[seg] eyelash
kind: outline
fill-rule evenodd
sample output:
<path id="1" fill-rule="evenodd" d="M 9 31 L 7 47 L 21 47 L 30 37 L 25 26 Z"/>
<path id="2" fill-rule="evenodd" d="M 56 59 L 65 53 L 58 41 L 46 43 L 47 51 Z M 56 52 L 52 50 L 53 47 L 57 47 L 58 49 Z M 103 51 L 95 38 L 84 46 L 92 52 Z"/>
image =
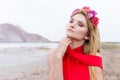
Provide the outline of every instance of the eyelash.
<path id="1" fill-rule="evenodd" d="M 81 27 L 83 27 L 85 26 L 81 23 L 77 24 Z"/>
<path id="2" fill-rule="evenodd" d="M 73 20 L 70 20 L 69 23 L 73 23 Z"/>
<path id="3" fill-rule="evenodd" d="M 85 26 L 81 23 L 79 23 L 78 26 L 83 27 Z M 73 20 L 70 20 L 69 23 L 73 23 Z"/>

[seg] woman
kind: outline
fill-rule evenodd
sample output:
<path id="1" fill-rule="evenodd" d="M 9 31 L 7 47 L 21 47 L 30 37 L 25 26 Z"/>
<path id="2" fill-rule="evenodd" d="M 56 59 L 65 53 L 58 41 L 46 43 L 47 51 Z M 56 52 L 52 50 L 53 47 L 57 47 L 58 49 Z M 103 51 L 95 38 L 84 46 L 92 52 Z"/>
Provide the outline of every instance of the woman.
<path id="1" fill-rule="evenodd" d="M 100 42 L 98 28 L 98 24 L 99 18 L 97 17 L 96 16 L 97 13 L 93 10 L 89 10 L 91 9 L 88 7 L 83 7 L 82 9 L 78 9 L 74 10 L 71 16 L 71 18 L 67 26 L 66 32 L 66 36 L 68 37 L 62 39 L 59 43 L 57 47 L 58 48 L 52 49 L 48 52 L 49 56 L 48 54 L 49 73 L 49 80 L 103 80 L 102 60 L 102 58 L 100 55 Z"/>

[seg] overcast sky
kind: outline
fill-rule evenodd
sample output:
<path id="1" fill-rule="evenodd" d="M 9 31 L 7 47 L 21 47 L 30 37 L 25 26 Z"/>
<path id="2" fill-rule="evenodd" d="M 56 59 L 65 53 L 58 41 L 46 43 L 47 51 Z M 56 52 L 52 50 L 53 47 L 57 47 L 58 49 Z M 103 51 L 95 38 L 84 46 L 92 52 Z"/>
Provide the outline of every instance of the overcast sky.
<path id="1" fill-rule="evenodd" d="M 65 34 L 66 24 L 69 22 L 69 18 L 72 11 L 77 8 L 81 8 L 84 6 L 90 6 L 92 10 L 93 9 L 97 11 L 98 15 L 97 15 L 100 19 L 99 27 L 101 36 L 101 41 L 106 42 L 106 41 L 108 42 L 112 41 L 113 42 L 120 42 L 120 5 L 120 1 L 118 0 L 0 0 L 0 24 L 5 23 L 10 23 L 12 24 L 21 26 L 22 28 L 28 32 L 33 33 L 35 33 L 41 35 L 46 38 L 53 41 L 57 41 L 61 40 L 61 38 L 65 36 Z"/>

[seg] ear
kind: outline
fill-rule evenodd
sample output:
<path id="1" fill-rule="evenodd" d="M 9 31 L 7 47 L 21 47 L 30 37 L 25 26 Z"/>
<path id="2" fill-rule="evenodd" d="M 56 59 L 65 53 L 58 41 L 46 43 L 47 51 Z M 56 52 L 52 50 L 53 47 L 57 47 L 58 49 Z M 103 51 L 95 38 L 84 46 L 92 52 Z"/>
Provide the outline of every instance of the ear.
<path id="1" fill-rule="evenodd" d="M 87 36 L 83 39 L 88 40 L 89 40 L 89 36 L 88 38 Z"/>

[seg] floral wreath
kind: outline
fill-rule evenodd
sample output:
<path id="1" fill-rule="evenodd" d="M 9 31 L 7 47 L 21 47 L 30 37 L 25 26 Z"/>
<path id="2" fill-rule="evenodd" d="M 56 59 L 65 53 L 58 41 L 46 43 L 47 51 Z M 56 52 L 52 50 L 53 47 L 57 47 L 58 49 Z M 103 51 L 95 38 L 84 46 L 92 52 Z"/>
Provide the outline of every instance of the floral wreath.
<path id="1" fill-rule="evenodd" d="M 80 9 L 79 8 L 74 10 L 72 13 L 72 15 L 73 15 L 80 11 L 85 11 L 87 14 L 88 19 L 89 18 L 91 22 L 94 27 L 98 27 L 97 26 L 99 22 L 99 18 L 97 17 L 96 16 L 97 13 L 93 10 L 90 10 L 90 7 L 82 7 L 84 8 Z"/>

